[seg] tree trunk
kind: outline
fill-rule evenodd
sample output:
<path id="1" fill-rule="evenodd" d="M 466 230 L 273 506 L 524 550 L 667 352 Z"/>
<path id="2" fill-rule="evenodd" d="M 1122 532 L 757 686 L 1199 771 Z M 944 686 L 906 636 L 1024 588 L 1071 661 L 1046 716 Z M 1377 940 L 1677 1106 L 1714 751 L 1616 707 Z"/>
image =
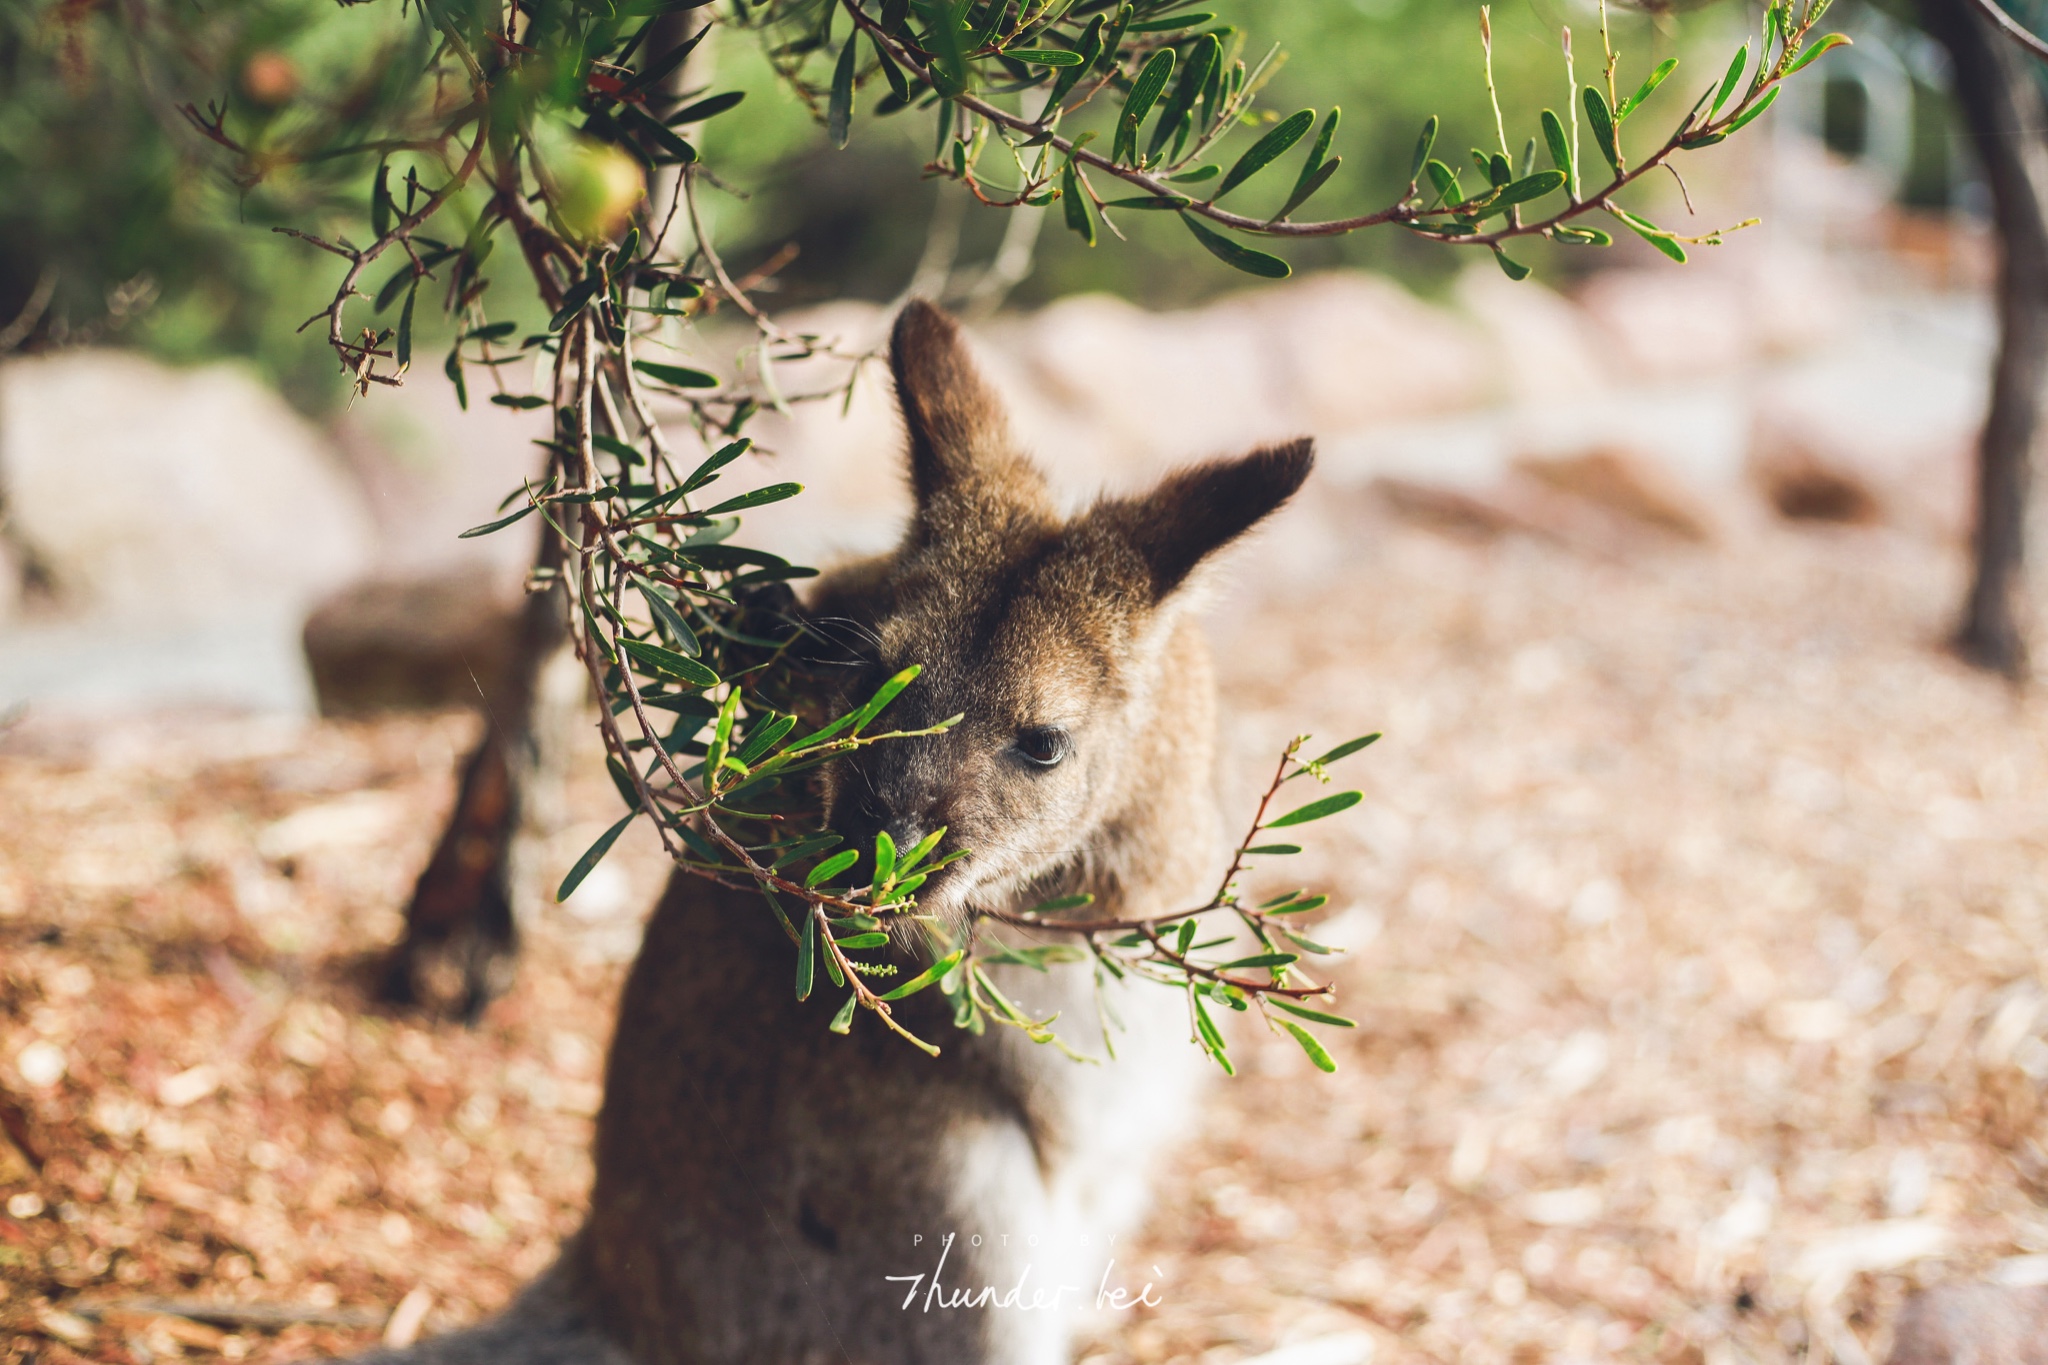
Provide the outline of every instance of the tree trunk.
<path id="1" fill-rule="evenodd" d="M 563 742 L 545 683 L 550 664 L 567 645 L 560 582 L 525 599 L 516 640 L 496 694 L 484 698 L 485 733 L 466 762 L 455 808 L 407 908 L 405 934 L 388 961 L 383 984 L 384 997 L 400 1004 L 427 1004 L 474 1021 L 485 1005 L 509 985 L 518 948 L 520 883 L 519 832 L 535 813 L 531 808 Z M 544 534 L 540 564 L 559 569 L 563 555 L 552 533 Z"/>
<path id="2" fill-rule="evenodd" d="M 1977 474 L 1973 581 L 1954 644 L 1967 661 L 2017 679 L 2027 673 L 2025 539 L 2033 448 L 2048 371 L 2048 147 L 2040 133 L 2048 123 L 2031 59 L 1991 28 L 1967 0 L 1921 0 L 1925 29 L 1946 47 L 1955 65 L 1954 90 L 1990 184 L 2001 251 L 1998 292 L 2000 339 L 1987 418 L 1980 440 Z"/>

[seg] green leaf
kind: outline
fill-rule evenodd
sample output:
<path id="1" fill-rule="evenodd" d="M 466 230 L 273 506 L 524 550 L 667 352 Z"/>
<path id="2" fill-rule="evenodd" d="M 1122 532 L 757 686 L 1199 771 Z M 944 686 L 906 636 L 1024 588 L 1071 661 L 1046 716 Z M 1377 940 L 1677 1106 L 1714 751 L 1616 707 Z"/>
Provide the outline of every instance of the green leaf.
<path id="1" fill-rule="evenodd" d="M 1211 198 L 1211 203 L 1219 199 L 1263 169 L 1286 152 L 1305 135 L 1315 122 L 1315 112 L 1311 109 L 1303 109 L 1283 120 L 1244 153 L 1225 176 L 1221 184 Z"/>
<path id="2" fill-rule="evenodd" d="M 1217 970 L 1285 967 L 1299 961 L 1298 955 L 1286 953 L 1263 953 L 1220 964 Z"/>
<path id="3" fill-rule="evenodd" d="M 669 675 L 695 687 L 706 688 L 718 685 L 721 680 L 717 674 L 703 664 L 681 653 L 641 641 L 628 639 L 621 642 L 625 652 L 648 669 L 661 674 Z"/>
<path id="4" fill-rule="evenodd" d="M 1569 141 L 1562 121 L 1554 111 L 1546 108 L 1541 113 L 1542 132 L 1555 168 L 1564 174 L 1569 183 L 1574 171 Z"/>
<path id="5" fill-rule="evenodd" d="M 752 445 L 752 438 L 742 438 L 718 449 L 691 472 L 682 485 L 682 492 L 686 494 L 695 491 L 713 480 L 717 475 L 718 471 L 747 451 Z"/>
<path id="6" fill-rule="evenodd" d="M 1272 844 L 1248 847 L 1244 851 L 1247 855 L 1278 856 L 1297 854 L 1301 852 L 1301 846 L 1290 844 Z"/>
<path id="7" fill-rule="evenodd" d="M 1512 259 L 1500 247 L 1496 246 L 1492 250 L 1496 260 L 1502 270 L 1510 279 L 1518 282 L 1527 279 L 1531 272 L 1529 267 Z"/>
<path id="8" fill-rule="evenodd" d="M 892 836 L 885 830 L 876 833 L 874 854 L 875 860 L 874 884 L 879 887 L 885 887 L 893 881 L 896 866 L 898 851 Z"/>
<path id="9" fill-rule="evenodd" d="M 940 826 L 927 834 L 900 857 L 895 874 L 900 877 L 907 876 L 937 847 L 947 833 L 947 826 Z"/>
<path id="10" fill-rule="evenodd" d="M 858 951 L 882 947 L 888 943 L 889 937 L 886 933 L 876 932 L 868 932 L 853 935 L 843 939 L 834 940 L 841 951 Z"/>
<path id="11" fill-rule="evenodd" d="M 1362 799 L 1362 793 L 1357 791 L 1347 791 L 1330 795 L 1308 803 L 1266 824 L 1262 828 L 1277 828 L 1302 824 L 1335 814 L 1358 804 Z"/>
<path id="12" fill-rule="evenodd" d="M 1168 210 L 1177 211 L 1190 205 L 1193 201 L 1185 195 L 1147 195 L 1130 197 L 1106 202 L 1103 207 L 1107 209 L 1112 208 L 1142 210 Z"/>
<path id="13" fill-rule="evenodd" d="M 1687 255 L 1682 245 L 1675 241 L 1671 234 L 1633 213 L 1610 204 L 1609 211 L 1666 256 L 1681 264 L 1687 262 Z"/>
<path id="14" fill-rule="evenodd" d="M 1637 109 L 1671 73 L 1679 63 L 1677 58 L 1668 58 L 1654 69 L 1634 94 L 1624 99 L 1615 113 L 1615 122 L 1621 122 Z"/>
<path id="15" fill-rule="evenodd" d="M 886 681 L 863 707 L 839 717 L 793 746 L 791 751 L 799 751 L 813 747 L 851 727 L 854 733 L 869 722 L 921 673 L 921 665 L 911 665 Z"/>
<path id="16" fill-rule="evenodd" d="M 1276 222 L 1285 220 L 1298 208 L 1322 188 L 1342 164 L 1342 156 L 1331 158 L 1318 167 L 1316 171 L 1299 183 L 1272 219 Z"/>
<path id="17" fill-rule="evenodd" d="M 1090 905 L 1094 902 L 1095 896 L 1091 893 L 1078 893 L 1048 900 L 1035 905 L 1024 913 L 1031 915 L 1038 915 L 1058 912 Z"/>
<path id="18" fill-rule="evenodd" d="M 509 515 L 488 523 L 471 528 L 459 534 L 458 538 L 473 538 L 486 535 L 518 522 L 533 510 L 533 503 L 528 503 Z"/>
<path id="19" fill-rule="evenodd" d="M 1198 40 L 1175 85 L 1173 94 L 1162 110 L 1147 148 L 1148 159 L 1160 153 L 1190 113 L 1222 56 L 1220 41 L 1213 32 Z"/>
<path id="20" fill-rule="evenodd" d="M 880 997 L 882 1001 L 889 1002 L 904 998 L 926 988 L 947 974 L 963 958 L 965 950 L 960 949 L 940 959 L 917 976 L 903 983 Z"/>
<path id="21" fill-rule="evenodd" d="M 1613 118 L 1604 96 L 1596 88 L 1589 86 L 1584 88 L 1582 99 L 1596 143 L 1609 164 L 1619 173 L 1620 163 L 1615 139 L 1616 135 Z"/>
<path id="22" fill-rule="evenodd" d="M 665 124 L 672 127 L 707 119 L 736 106 L 746 98 L 746 91 L 730 91 L 707 97 L 689 105 L 664 119 Z"/>
<path id="23" fill-rule="evenodd" d="M 1197 931 L 1197 924 L 1195 919 L 1191 918 L 1182 923 L 1178 931 L 1177 942 L 1174 950 L 1176 955 L 1183 956 L 1188 952 Z"/>
<path id="24" fill-rule="evenodd" d="M 1440 124 L 1438 117 L 1432 115 L 1426 122 L 1419 136 L 1413 153 L 1411 165 L 1411 183 L 1419 178 L 1424 167 L 1428 162 Z"/>
<path id="25" fill-rule="evenodd" d="M 1362 750 L 1377 742 L 1382 736 L 1381 732 L 1375 732 L 1345 741 L 1312 761 L 1313 765 L 1322 766 L 1331 764 Z"/>
<path id="26" fill-rule="evenodd" d="M 413 286 L 408 292 L 396 333 L 396 363 L 401 373 L 411 366 L 414 307 L 418 292 L 418 283 L 416 279 Z"/>
<path id="27" fill-rule="evenodd" d="M 1456 173 L 1442 160 L 1430 159 L 1424 167 L 1440 202 L 1447 204 L 1455 204 L 1461 200 L 1461 190 Z"/>
<path id="28" fill-rule="evenodd" d="M 850 1033 L 850 1025 L 857 1003 L 857 995 L 850 995 L 828 1025 L 829 1031 L 843 1035 Z"/>
<path id="29" fill-rule="evenodd" d="M 1567 179 L 1562 170 L 1545 170 L 1505 185 L 1486 204 L 1487 212 L 1498 212 L 1508 207 L 1542 197 L 1562 187 Z"/>
<path id="30" fill-rule="evenodd" d="M 805 877 L 805 888 L 814 888 L 831 880 L 857 863 L 860 855 L 857 849 L 845 849 L 820 862 Z"/>
<path id="31" fill-rule="evenodd" d="M 717 388 L 719 381 L 715 376 L 697 369 L 642 360 L 635 360 L 633 368 L 654 379 L 677 388 Z"/>
<path id="32" fill-rule="evenodd" d="M 815 913 L 806 913 L 804 926 L 800 936 L 796 969 L 795 994 L 798 1001 L 805 1001 L 812 992 L 817 944 L 817 917 Z"/>
<path id="33" fill-rule="evenodd" d="M 576 862 L 559 886 L 556 898 L 558 903 L 567 900 L 587 876 L 605 856 L 621 834 L 640 812 L 636 809 L 625 816 L 603 833 Z"/>
<path id="34" fill-rule="evenodd" d="M 707 786 L 714 780 L 725 762 L 741 696 L 739 689 L 733 689 L 726 697 L 720 708 L 704 762 L 704 775 Z"/>
<path id="35" fill-rule="evenodd" d="M 679 66 L 717 24 L 706 24 L 702 29 L 661 56 L 648 63 L 643 70 L 626 83 L 622 92 L 628 94 L 655 86 Z"/>
<path id="36" fill-rule="evenodd" d="M 796 726 L 797 721 L 794 715 L 777 715 L 763 723 L 757 722 L 744 744 L 735 756 L 741 763 L 750 765 L 771 749 Z"/>
<path id="37" fill-rule="evenodd" d="M 1191 998 L 1194 1004 L 1198 1034 L 1206 1051 L 1228 1075 L 1235 1075 L 1235 1069 L 1226 1056 L 1224 1039 L 1210 1017 L 1199 993 L 1192 993 Z"/>
<path id="38" fill-rule="evenodd" d="M 1165 87 L 1175 65 L 1175 50 L 1166 46 L 1154 53 L 1135 79 L 1119 120 L 1112 159 L 1121 162 L 1135 160 L 1137 135 L 1142 124 Z"/>
<path id="39" fill-rule="evenodd" d="M 1220 168 L 1212 164 L 1204 164 L 1187 171 L 1165 177 L 1169 183 L 1200 183 L 1216 177 L 1220 172 Z"/>
<path id="40" fill-rule="evenodd" d="M 550 406 L 550 400 L 541 396 L 533 395 L 493 394 L 489 401 L 494 405 L 519 410 L 531 410 Z"/>
<path id="41" fill-rule="evenodd" d="M 1760 101 L 1734 119 L 1729 125 L 1726 131 L 1732 134 L 1756 119 L 1770 107 L 1777 97 L 1783 87 L 1773 86 Z"/>
<path id="42" fill-rule="evenodd" d="M 389 164 L 379 164 L 373 188 L 372 207 L 372 221 L 373 235 L 381 240 L 388 232 L 395 207 L 389 189 Z"/>
<path id="43" fill-rule="evenodd" d="M 1179 216 L 1192 234 L 1216 257 L 1234 268 L 1262 278 L 1281 279 L 1291 275 L 1291 266 L 1279 258 L 1244 246 L 1204 226 L 1191 214 L 1183 211 Z"/>
<path id="44" fill-rule="evenodd" d="M 1300 1045 L 1316 1067 L 1326 1073 L 1334 1073 L 1337 1069 L 1336 1063 L 1325 1048 L 1306 1030 L 1293 1022 L 1282 1020 L 1282 1024 Z"/>
<path id="45" fill-rule="evenodd" d="M 829 139 L 836 148 L 844 148 L 849 142 L 853 106 L 859 35 L 857 31 L 848 36 L 839 56 L 832 79 L 828 101 L 827 130 Z"/>
<path id="46" fill-rule="evenodd" d="M 629 105 L 621 109 L 620 118 L 661 149 L 661 154 L 654 159 L 660 164 L 693 165 L 699 158 L 694 146 L 640 108 Z"/>
<path id="47" fill-rule="evenodd" d="M 771 485 L 734 497 L 705 510 L 701 515 L 712 516 L 778 502 L 800 494 L 805 486 L 791 481 Z"/>
<path id="48" fill-rule="evenodd" d="M 1311 896 L 1303 896 L 1298 899 L 1289 897 L 1287 903 L 1272 909 L 1268 912 L 1277 915 L 1294 915 L 1308 913 L 1321 908 L 1328 903 L 1329 896 L 1319 894 Z"/>
<path id="49" fill-rule="evenodd" d="M 647 457 L 633 446 L 614 437 L 601 434 L 593 434 L 591 439 L 594 446 L 611 454 L 628 466 L 646 463 Z"/>
<path id="50" fill-rule="evenodd" d="M 1603 247 L 1611 245 L 1613 240 L 1609 234 L 1599 229 L 1572 225 L 1561 225 L 1552 229 L 1552 235 L 1558 240 L 1576 244 Z"/>
<path id="51" fill-rule="evenodd" d="M 549 325 L 549 332 L 561 332 L 580 312 L 601 287 L 603 281 L 593 278 L 579 281 L 569 287 L 564 293 L 562 305 L 553 316 Z"/>
<path id="52" fill-rule="evenodd" d="M 1180 14 L 1131 23 L 1126 30 L 1131 33 L 1168 31 L 1193 26 L 1207 22 L 1215 17 L 1212 12 L 1185 12 Z"/>
<path id="53" fill-rule="evenodd" d="M 1062 68 L 1082 66 L 1086 60 L 1082 53 L 1057 49 L 1009 49 L 1002 54 L 1014 60 L 1028 64 Z"/>
<path id="54" fill-rule="evenodd" d="M 1268 1005 L 1309 1020 L 1335 1027 L 1356 1028 L 1356 1021 L 1343 1017 L 1318 1011 L 1269 995 L 1265 1000 Z"/>
<path id="55" fill-rule="evenodd" d="M 653 615 L 665 629 L 683 654 L 693 658 L 701 656 L 701 645 L 694 631 L 674 606 L 646 581 L 636 578 L 635 585 Z"/>
<path id="56" fill-rule="evenodd" d="M 1746 42 L 1733 59 L 1717 91 L 1709 111 L 1709 120 L 1717 115 L 1737 87 L 1746 68 L 1749 54 L 1749 46 Z"/>
<path id="57" fill-rule="evenodd" d="M 1069 158 L 1062 171 L 1062 189 L 1063 211 L 1066 225 L 1077 234 L 1091 247 L 1096 244 L 1096 231 L 1093 211 L 1080 183 L 1075 161 Z"/>
<path id="58" fill-rule="evenodd" d="M 444 364 L 444 372 L 455 388 L 461 410 L 467 411 L 467 393 L 458 344 L 449 354 Z M 479 528 L 467 534 L 483 534 L 488 528 Z"/>

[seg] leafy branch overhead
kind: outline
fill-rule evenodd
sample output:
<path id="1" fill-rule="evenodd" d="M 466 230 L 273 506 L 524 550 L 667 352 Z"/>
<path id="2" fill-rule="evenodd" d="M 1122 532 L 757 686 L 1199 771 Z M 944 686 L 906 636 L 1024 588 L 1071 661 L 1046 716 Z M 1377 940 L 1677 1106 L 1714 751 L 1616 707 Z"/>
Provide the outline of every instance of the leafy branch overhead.
<path id="1" fill-rule="evenodd" d="M 971 852 L 934 831 L 913 846 L 845 847 L 822 826 L 807 773 L 858 748 L 950 728 L 887 729 L 890 704 L 919 674 L 905 668 L 850 712 L 830 717 L 806 661 L 814 642 L 785 585 L 815 572 L 737 541 L 741 513 L 801 494 L 788 482 L 721 498 L 715 485 L 749 456 L 755 414 L 801 401 L 848 401 L 870 352 L 779 324 L 729 270 L 709 229 L 700 128 L 744 116 L 741 92 L 687 88 L 692 59 L 715 28 L 751 35 L 840 147 L 856 135 L 860 119 L 927 111 L 935 124 L 930 170 L 992 206 L 1060 209 L 1065 224 L 1092 244 L 1126 212 L 1173 212 L 1218 260 L 1256 276 L 1285 277 L 1285 261 L 1251 244 L 1392 225 L 1438 243 L 1487 247 L 1517 279 L 1528 273 L 1503 250 L 1518 237 L 1607 246 L 1603 214 L 1677 259 L 1721 234 L 1676 235 L 1617 199 L 1645 176 L 1738 132 L 1768 109 L 1782 82 L 1843 38 L 1812 36 L 1830 0 L 1777 0 L 1753 51 L 1746 45 L 1659 141 L 1632 158 L 1628 141 L 1677 64 L 1662 63 L 1622 99 L 1603 12 L 1601 84 L 1578 87 L 1564 34 L 1567 98 L 1516 153 L 1494 98 L 1494 149 L 1472 151 L 1472 188 L 1437 150 L 1438 120 L 1420 131 L 1406 184 L 1385 207 L 1347 218 L 1301 219 L 1341 166 L 1339 111 L 1302 110 L 1264 124 L 1256 102 L 1275 59 L 1246 60 L 1247 35 L 1174 0 L 628 0 L 615 6 L 540 0 L 398 0 L 403 30 L 318 118 L 278 119 L 235 98 L 182 109 L 190 124 L 233 158 L 237 183 L 368 184 L 353 234 L 281 228 L 342 262 L 332 300 L 315 318 L 358 392 L 402 382 L 414 362 L 421 298 L 455 321 L 441 368 L 461 399 L 551 412 L 543 469 L 466 536 L 538 523 L 543 547 L 527 586 L 558 598 L 600 705 L 600 730 L 625 814 L 580 857 L 558 889 L 568 897 L 635 821 L 647 820 L 678 867 L 758 894 L 791 943 L 794 993 L 845 992 L 829 1027 L 844 1033 L 861 1010 L 931 1052 L 894 1017 L 893 1003 L 936 987 L 963 1029 L 1005 1025 L 1054 1043 L 1052 1027 L 1005 996 L 990 968 L 1092 959 L 1098 982 L 1135 976 L 1184 991 L 1194 1040 L 1230 1069 L 1214 1010 L 1257 1013 L 1328 1070 L 1330 1055 L 1306 1026 L 1347 1027 L 1303 962 L 1331 953 L 1301 924 L 1328 899 L 1305 890 L 1251 904 L 1241 886 L 1253 864 L 1297 854 L 1291 831 L 1356 804 L 1355 790 L 1279 805 L 1283 793 L 1372 742 L 1368 735 L 1304 762 L 1300 739 L 1287 748 L 1223 879 L 1205 904 L 1137 919 L 1080 898 L 981 914 L 993 932 L 956 934 L 917 908 L 925 878 Z M 732 374 L 692 361 L 694 325 L 720 307 L 742 315 L 751 337 Z M 543 302 L 546 326 L 521 327 L 491 285 L 506 264 Z M 845 361 L 843 380 L 816 392 L 787 392 L 781 367 L 820 355 Z M 1241 207 L 1255 187 L 1280 200 L 1267 216 Z M 1479 10 L 1489 93 L 1493 94 L 1491 23 Z M 898 949 L 916 941 L 929 949 L 919 970 Z M 1064 941 L 1022 948 L 1006 940 L 1050 933 Z"/>

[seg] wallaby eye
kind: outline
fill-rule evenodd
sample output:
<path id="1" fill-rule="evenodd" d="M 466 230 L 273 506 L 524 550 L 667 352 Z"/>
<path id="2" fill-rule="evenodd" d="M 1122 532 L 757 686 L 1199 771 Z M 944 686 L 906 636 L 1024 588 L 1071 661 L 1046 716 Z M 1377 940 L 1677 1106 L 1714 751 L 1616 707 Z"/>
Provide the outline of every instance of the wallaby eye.
<path id="1" fill-rule="evenodd" d="M 1040 767 L 1049 768 L 1057 765 L 1068 755 L 1071 739 L 1066 731 L 1057 727 L 1030 727 L 1019 732 L 1014 747 L 1029 762 Z"/>

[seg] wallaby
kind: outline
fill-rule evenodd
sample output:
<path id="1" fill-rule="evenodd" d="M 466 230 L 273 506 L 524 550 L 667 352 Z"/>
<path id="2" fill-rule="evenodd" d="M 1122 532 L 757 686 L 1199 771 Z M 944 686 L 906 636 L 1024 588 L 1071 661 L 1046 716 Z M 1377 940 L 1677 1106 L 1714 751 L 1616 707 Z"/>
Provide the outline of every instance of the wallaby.
<path id="1" fill-rule="evenodd" d="M 1102 1003 L 1122 1024 L 1101 1022 L 1091 966 L 999 967 L 1001 986 L 1100 1063 L 1076 1062 L 1010 1028 L 957 1032 L 936 989 L 900 1001 L 898 1018 L 944 1049 L 936 1060 L 860 1016 L 846 1038 L 827 1031 L 837 992 L 793 999 L 794 950 L 757 895 L 677 873 L 654 914 L 623 995 L 597 1129 L 592 1210 L 552 1271 L 497 1321 L 379 1360 L 687 1365 L 1060 1365 L 1078 1313 L 1136 1299 L 1155 1272 L 1118 1258 L 1163 1152 L 1190 1127 L 1202 1068 L 1180 994 L 1149 982 L 1107 983 Z M 971 855 L 931 877 L 918 908 L 964 927 L 977 909 L 1023 910 L 1054 896 L 1092 892 L 1091 914 L 1162 915 L 1205 903 L 1228 848 L 1211 788 L 1214 690 L 1189 583 L 1200 562 L 1281 505 L 1304 481 L 1313 459 L 1305 440 L 1179 471 L 1143 496 L 1103 498 L 1071 519 L 1061 516 L 946 314 L 913 302 L 894 325 L 890 360 L 906 426 L 916 513 L 898 551 L 823 578 L 807 610 L 866 642 L 846 693 L 856 700 L 912 661 L 925 671 L 884 717 L 901 730 L 964 714 L 950 733 L 868 747 L 825 771 L 828 822 L 858 848 L 885 828 L 905 848 L 941 824 Z"/>

